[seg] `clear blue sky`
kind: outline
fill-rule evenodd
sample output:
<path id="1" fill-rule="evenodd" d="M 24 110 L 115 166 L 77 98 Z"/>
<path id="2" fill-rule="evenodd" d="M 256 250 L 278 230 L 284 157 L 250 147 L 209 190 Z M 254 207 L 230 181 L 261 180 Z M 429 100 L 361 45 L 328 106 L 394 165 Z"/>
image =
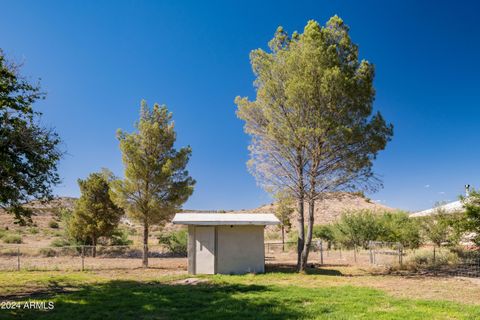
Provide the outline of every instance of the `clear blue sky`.
<path id="1" fill-rule="evenodd" d="M 43 122 L 55 128 L 64 140 L 64 147 L 68 153 L 60 163 L 60 173 L 64 182 L 54 190 L 58 195 L 79 196 L 76 179 L 106 166 L 120 175 L 122 171 L 121 157 L 115 135 L 116 128 L 131 130 L 138 115 L 140 99 L 167 104 L 175 118 L 179 146 L 190 144 L 194 151 L 189 168 L 197 183 L 195 193 L 184 207 L 200 209 L 251 208 L 270 201 L 246 170 L 248 137 L 243 133 L 241 121 L 235 117 L 233 99 L 237 95 L 254 97 L 252 74 L 248 57 L 252 49 L 266 46 L 277 26 L 282 25 L 290 32 L 301 30 L 310 18 L 323 23 L 336 13 L 351 27 L 351 35 L 360 48 L 360 56 L 376 64 L 376 106 L 395 127 L 395 137 L 375 163 L 375 170 L 383 179 L 385 188 L 370 197 L 390 206 L 411 210 L 427 208 L 441 200 L 455 200 L 466 182 L 479 187 L 480 169 L 479 127 L 480 113 L 480 25 L 478 21 L 479 5 L 472 1 L 295 1 L 219 1 L 215 2 L 145 1 L 20 1 L 2 1 L 0 16 L 0 46 L 12 60 L 24 63 L 23 73 L 33 79 L 40 78 L 48 97 L 36 107 L 44 113 Z"/>

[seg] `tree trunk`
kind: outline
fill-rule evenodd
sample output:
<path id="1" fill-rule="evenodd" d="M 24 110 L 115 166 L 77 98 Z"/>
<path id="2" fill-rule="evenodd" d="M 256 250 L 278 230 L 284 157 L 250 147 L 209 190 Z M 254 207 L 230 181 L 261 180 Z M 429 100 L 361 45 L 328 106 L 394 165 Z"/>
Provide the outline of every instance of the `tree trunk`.
<path id="1" fill-rule="evenodd" d="M 143 251 L 142 264 L 144 268 L 148 268 L 148 242 L 149 228 L 148 223 L 146 220 L 144 223 L 143 246 Z"/>
<path id="2" fill-rule="evenodd" d="M 304 237 L 304 201 L 303 196 L 302 198 L 298 200 L 297 207 L 298 212 L 297 227 L 298 231 L 297 248 L 297 271 L 303 271 L 303 269 L 301 263 L 301 257 L 304 245 L 305 240 Z"/>
<path id="3" fill-rule="evenodd" d="M 285 229 L 283 224 L 281 225 L 282 241 L 282 252 L 286 251 L 285 250 L 285 233 L 284 235 Z"/>
<path id="4" fill-rule="evenodd" d="M 92 257 L 95 258 L 96 256 L 96 248 L 97 240 L 95 235 L 92 235 L 92 246 L 93 244 L 92 251 Z"/>
<path id="5" fill-rule="evenodd" d="M 315 201 L 313 200 L 309 200 L 308 205 L 308 210 L 309 216 L 308 214 L 307 228 L 307 232 L 305 241 L 301 256 L 301 260 L 300 271 L 304 271 L 307 265 L 308 261 L 308 257 L 312 239 L 313 234 L 314 216 Z"/>
<path id="6" fill-rule="evenodd" d="M 304 268 L 302 267 L 301 262 L 302 261 L 301 257 L 305 241 L 304 236 L 304 201 L 305 196 L 303 172 L 303 163 L 301 155 L 298 155 L 297 158 L 298 161 L 297 166 L 297 171 L 299 182 L 299 192 L 297 200 L 297 209 L 298 213 L 297 224 L 298 231 L 297 248 L 297 272 L 303 271 Z"/>

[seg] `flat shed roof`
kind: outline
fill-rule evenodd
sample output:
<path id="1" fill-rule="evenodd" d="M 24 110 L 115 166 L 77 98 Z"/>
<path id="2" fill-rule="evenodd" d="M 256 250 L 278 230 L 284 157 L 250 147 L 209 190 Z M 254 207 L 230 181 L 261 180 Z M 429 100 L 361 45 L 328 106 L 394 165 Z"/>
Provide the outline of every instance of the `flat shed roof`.
<path id="1" fill-rule="evenodd" d="M 177 213 L 173 220 L 173 224 L 194 225 L 278 225 L 280 222 L 274 214 L 268 213 L 238 213 L 240 214 L 232 213 Z"/>

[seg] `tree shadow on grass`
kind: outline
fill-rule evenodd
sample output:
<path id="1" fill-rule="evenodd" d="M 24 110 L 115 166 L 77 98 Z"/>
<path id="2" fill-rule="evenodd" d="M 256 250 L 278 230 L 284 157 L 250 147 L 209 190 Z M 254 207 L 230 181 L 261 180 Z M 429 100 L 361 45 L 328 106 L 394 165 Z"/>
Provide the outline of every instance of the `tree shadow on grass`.
<path id="1" fill-rule="evenodd" d="M 293 319 L 302 318 L 303 314 L 301 310 L 279 303 L 276 296 L 283 294 L 273 288 L 257 285 L 227 284 L 216 284 L 208 283 L 193 285 L 177 285 L 155 282 L 147 283 L 143 282 L 114 280 L 106 283 L 81 286 L 77 291 L 55 295 L 35 296 L 26 299 L 33 299 L 54 301 L 56 309 L 47 311 L 31 310 L 10 310 L 8 314 L 11 318 L 42 319 L 175 319 Z"/>
<path id="2" fill-rule="evenodd" d="M 320 267 L 316 267 L 308 266 L 305 271 L 306 274 L 320 275 L 339 276 L 344 276 L 339 270 L 333 269 L 328 269 L 327 265 Z M 266 272 L 276 273 L 274 272 L 282 273 L 286 273 L 290 274 L 297 273 L 295 265 L 289 264 L 270 264 L 266 266 Z"/>

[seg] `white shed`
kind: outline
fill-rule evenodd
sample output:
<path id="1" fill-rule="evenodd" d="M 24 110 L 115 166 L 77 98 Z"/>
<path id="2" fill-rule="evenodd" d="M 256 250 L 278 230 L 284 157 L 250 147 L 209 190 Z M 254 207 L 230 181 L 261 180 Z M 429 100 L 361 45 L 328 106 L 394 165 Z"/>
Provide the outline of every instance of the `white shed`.
<path id="1" fill-rule="evenodd" d="M 178 213 L 173 220 L 174 224 L 188 225 L 188 273 L 193 274 L 226 274 L 263 273 L 265 269 L 264 236 L 264 226 L 269 225 L 276 225 L 281 222 L 272 214 L 268 213 L 217 214 L 211 213 Z"/>

